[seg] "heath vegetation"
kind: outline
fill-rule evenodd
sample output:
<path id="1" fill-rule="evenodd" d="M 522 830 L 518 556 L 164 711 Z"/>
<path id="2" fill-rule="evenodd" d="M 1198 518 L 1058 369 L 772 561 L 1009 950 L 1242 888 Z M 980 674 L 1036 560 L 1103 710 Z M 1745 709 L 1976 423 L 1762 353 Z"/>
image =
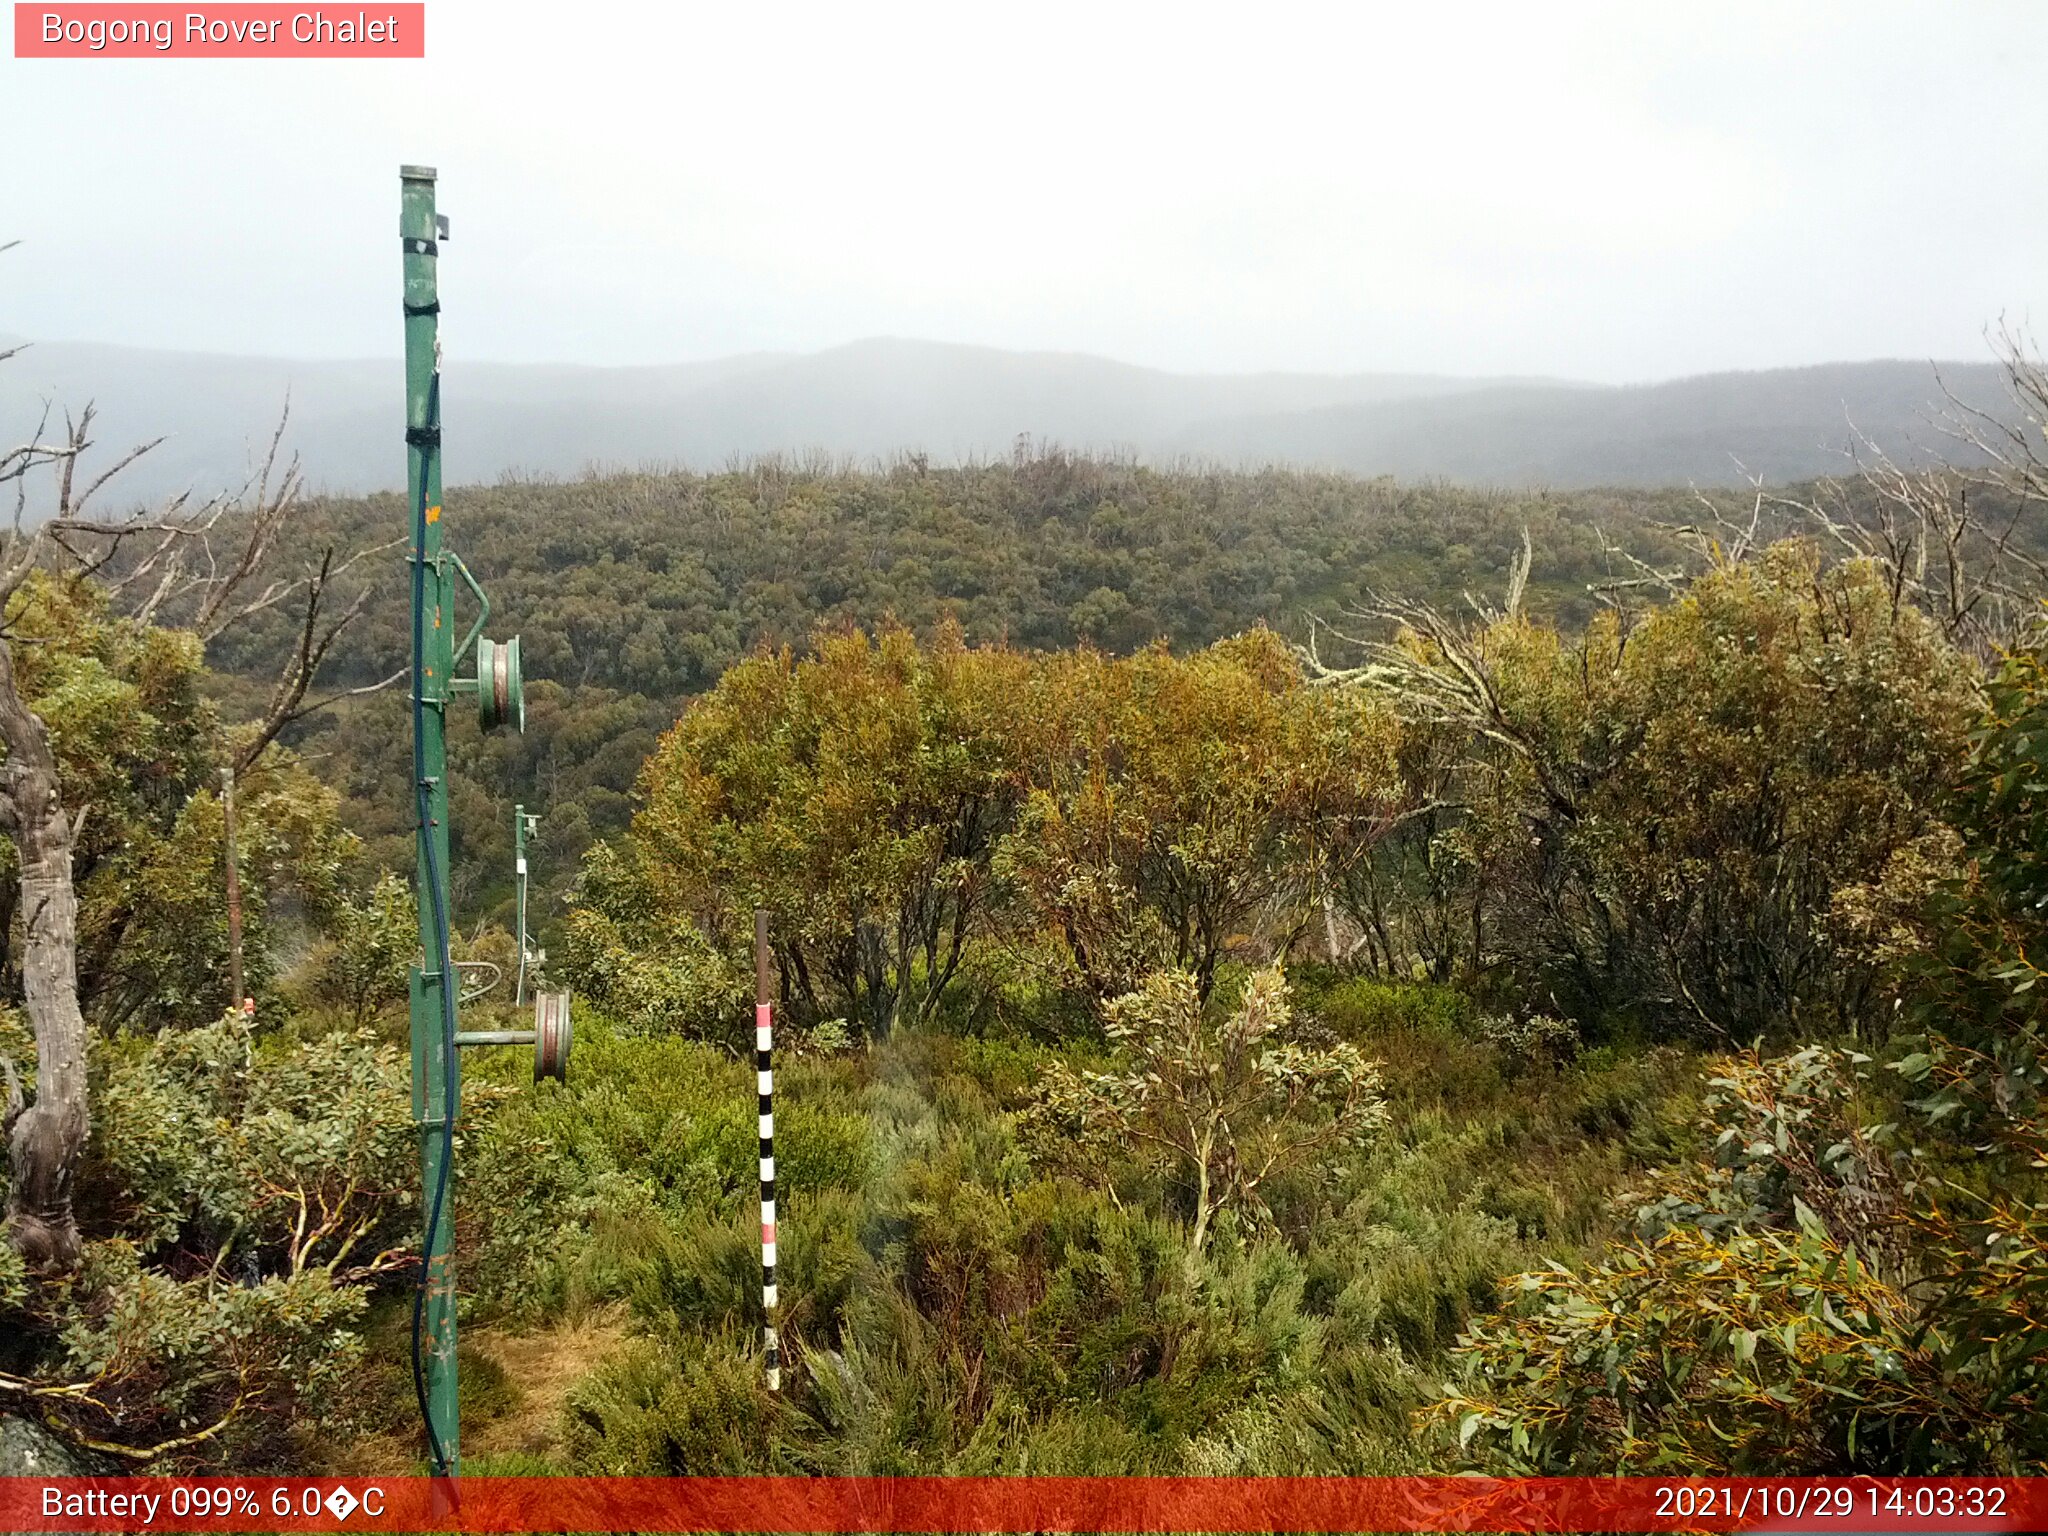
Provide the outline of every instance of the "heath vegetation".
<path id="1" fill-rule="evenodd" d="M 542 812 L 535 907 L 551 981 L 577 993 L 575 1076 L 534 1089 L 515 1053 L 471 1057 L 457 1155 L 467 1425 L 533 1420 L 469 1469 L 621 1473 L 2047 1471 L 2048 1211 L 2041 1104 L 2048 827 L 2048 656 L 2038 624 L 2043 479 L 2026 438 L 1980 477 L 1919 470 L 1785 493 L 1510 496 L 1304 475 L 1173 472 L 1047 454 L 984 468 L 745 469 L 466 490 L 447 506 L 525 634 L 534 696 L 524 738 L 453 738 L 456 897 L 469 957 L 504 959 L 511 800 Z M 376 690 L 400 647 L 394 581 L 338 595 L 366 566 L 302 549 L 374 550 L 396 501 L 299 503 L 294 482 L 222 508 L 108 525 L 72 508 L 5 554 L 0 682 L 0 1055 L 7 1065 L 9 1243 L 0 1244 L 0 1416 L 29 1421 L 84 1465 L 180 1469 L 408 1465 L 421 1455 L 403 1347 L 420 1214 L 403 1040 L 413 940 L 402 701 Z M 784 1044 L 777 1087 L 784 1390 L 762 1382 L 750 949 L 754 908 L 771 909 Z M 202 537 L 250 555 L 236 590 L 170 552 Z M 541 1409 L 531 1368 L 556 1336 L 590 1350 Z M 87 445 L 78 433 L 0 467 L 71 478 Z M 227 923 L 226 786 L 233 786 L 240 943 Z"/>

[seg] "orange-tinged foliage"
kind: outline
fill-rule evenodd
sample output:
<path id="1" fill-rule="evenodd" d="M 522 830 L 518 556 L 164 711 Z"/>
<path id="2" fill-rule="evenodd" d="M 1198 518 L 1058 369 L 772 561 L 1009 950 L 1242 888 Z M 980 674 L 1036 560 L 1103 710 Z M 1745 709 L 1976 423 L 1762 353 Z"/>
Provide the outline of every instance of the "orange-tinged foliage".
<path id="1" fill-rule="evenodd" d="M 932 1008 L 977 934 L 1021 935 L 1054 954 L 1098 1001 L 1165 964 L 1191 970 L 1205 996 L 1227 943 L 1241 932 L 1284 952 L 1321 896 L 1384 832 L 1402 802 L 1391 718 L 1360 696 L 1306 686 L 1291 650 L 1263 628 L 1181 659 L 1158 647 L 1121 660 L 1088 649 L 1047 655 L 969 645 L 949 626 L 928 646 L 901 628 L 821 633 L 808 654 L 766 653 L 737 667 L 686 711 L 645 770 L 633 842 L 645 902 L 688 918 L 717 942 L 739 943 L 753 904 L 773 908 L 789 1000 L 814 1019 L 840 1011 L 878 1032 Z"/>

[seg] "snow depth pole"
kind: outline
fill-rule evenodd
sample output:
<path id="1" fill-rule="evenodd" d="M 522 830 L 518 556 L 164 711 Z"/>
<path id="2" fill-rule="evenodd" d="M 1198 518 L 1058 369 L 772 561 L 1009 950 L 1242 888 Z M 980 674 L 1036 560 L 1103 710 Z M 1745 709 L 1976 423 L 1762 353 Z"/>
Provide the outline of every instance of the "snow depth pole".
<path id="1" fill-rule="evenodd" d="M 776 1275 L 777 1249 L 773 1115 L 772 1042 L 773 1004 L 768 911 L 755 909 L 756 1058 L 759 1119 L 760 1192 L 763 1277 L 763 1334 L 767 1387 L 772 1392 L 779 1392 L 781 1374 L 779 1337 L 775 1326 L 778 1302 Z"/>
<path id="2" fill-rule="evenodd" d="M 412 970 L 410 991 L 414 1119 L 419 1131 L 425 1210 L 421 1275 L 414 1308 L 413 1357 L 416 1393 L 427 1433 L 434 1476 L 459 1474 L 455 1292 L 452 1246 L 452 1153 L 459 1080 L 456 1042 L 456 980 L 450 958 L 448 793 L 445 738 L 453 658 L 453 574 L 443 556 L 437 260 L 441 228 L 435 210 L 435 170 L 409 165 L 401 169 L 408 496 L 412 517 L 412 696 L 417 898 L 422 964 Z"/>

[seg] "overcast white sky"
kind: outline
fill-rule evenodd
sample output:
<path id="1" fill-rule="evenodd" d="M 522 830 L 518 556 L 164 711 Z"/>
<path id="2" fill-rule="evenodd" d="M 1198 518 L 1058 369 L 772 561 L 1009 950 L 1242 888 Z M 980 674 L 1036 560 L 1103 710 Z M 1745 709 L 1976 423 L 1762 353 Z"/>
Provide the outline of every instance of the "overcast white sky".
<path id="1" fill-rule="evenodd" d="M 0 333 L 303 357 L 397 353 L 397 165 L 435 163 L 455 235 L 442 261 L 447 341 L 477 357 L 602 363 L 667 362 L 759 349 L 811 350 L 879 333 L 1106 355 L 1168 368 L 1542 373 L 1611 381 L 1871 356 L 1979 358 L 1996 318 L 2048 320 L 2048 5 L 2035 0 L 1930 3 L 1330 4 L 636 4 L 429 0 L 426 61 L 0 61 L 0 235 L 25 241 L 0 261 Z"/>

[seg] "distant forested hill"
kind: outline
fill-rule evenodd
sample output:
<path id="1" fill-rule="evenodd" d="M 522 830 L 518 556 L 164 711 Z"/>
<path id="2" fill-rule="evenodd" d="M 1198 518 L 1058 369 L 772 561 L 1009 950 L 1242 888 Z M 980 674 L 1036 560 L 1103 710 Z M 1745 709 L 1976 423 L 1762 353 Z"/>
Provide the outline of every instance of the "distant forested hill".
<path id="1" fill-rule="evenodd" d="M 1160 640 L 1183 652 L 1264 622 L 1296 640 L 1378 592 L 1462 605 L 1465 595 L 1498 599 L 1526 529 L 1534 551 L 1528 606 L 1573 627 L 1595 609 L 1594 585 L 1639 574 L 1617 550 L 1664 561 L 1678 553 L 1674 527 L 1702 520 L 1700 494 L 1690 490 L 1512 491 L 1310 472 L 1165 470 L 1049 452 L 974 468 L 898 467 L 865 474 L 766 462 L 709 475 L 669 472 L 454 488 L 445 499 L 451 540 L 492 594 L 491 634 L 521 634 L 530 696 L 527 734 L 480 736 L 466 710 L 454 720 L 458 904 L 483 914 L 505 899 L 511 805 L 519 800 L 548 817 L 536 868 L 551 893 L 562 889 L 590 841 L 624 829 L 636 771 L 685 704 L 758 646 L 801 645 L 817 627 L 899 621 L 923 633 L 951 618 L 973 639 L 1047 650 L 1084 642 L 1120 654 Z M 351 801 L 350 819 L 394 868 L 409 868 L 406 719 L 397 690 L 314 716 L 296 740 Z M 326 676 L 329 686 L 366 684 L 405 664 L 408 593 L 400 546 L 375 557 L 370 605 L 336 650 Z M 400 495 L 313 499 L 296 526 L 298 550 L 362 550 L 403 540 L 409 523 Z M 280 610 L 220 639 L 212 654 L 225 673 L 268 678 L 291 618 Z M 1729 512 L 1748 508 L 1748 496 L 1708 491 Z"/>
<path id="2" fill-rule="evenodd" d="M 1605 551 L 1614 544 L 1652 553 L 1670 544 L 1660 525 L 1694 520 L 1700 508 L 1690 491 L 1490 492 L 1335 475 L 1169 471 L 1050 454 L 975 469 L 900 467 L 886 473 L 809 472 L 769 463 L 713 475 L 645 474 L 453 489 L 445 502 L 452 541 L 492 593 L 492 634 L 522 633 L 530 700 L 526 735 L 479 737 L 465 711 L 455 721 L 457 897 L 486 911 L 503 898 L 511 804 L 518 799 L 548 816 L 535 868 L 558 890 L 591 840 L 623 830 L 634 773 L 685 703 L 758 645 L 801 644 L 817 625 L 900 621 L 924 631 L 950 615 L 974 638 L 1048 649 L 1086 641 L 1119 653 L 1162 639 L 1183 650 L 1265 622 L 1298 639 L 1377 589 L 1458 602 L 1466 591 L 1498 597 L 1526 527 L 1536 550 L 1531 605 L 1574 621 L 1591 610 L 1588 584 L 1628 571 Z M 313 717 L 298 742 L 351 800 L 351 820 L 396 868 L 408 867 L 405 716 L 396 691 Z M 370 606 L 335 654 L 332 683 L 365 683 L 402 666 L 408 638 L 401 551 L 382 554 Z M 315 500 L 298 527 L 304 548 L 363 549 L 404 535 L 400 496 Z M 218 643 L 219 664 L 256 673 L 285 641 L 278 614 Z"/>
<path id="3" fill-rule="evenodd" d="M 1300 636 L 1312 614 L 1330 618 L 1374 589 L 1456 600 L 1463 591 L 1497 590 L 1527 527 L 1536 543 L 1535 601 L 1576 619 L 1588 609 L 1587 583 L 1625 572 L 1602 553 L 1606 544 L 1657 540 L 1656 525 L 1693 520 L 1699 508 L 1689 490 L 1581 492 L 1487 491 L 1330 474 L 1173 471 L 1052 454 L 964 470 L 903 465 L 883 474 L 809 470 L 770 462 L 708 476 L 676 472 L 454 488 L 445 499 L 452 540 L 494 596 L 493 631 L 522 631 L 529 676 L 681 701 L 759 644 L 801 643 L 817 625 L 897 619 L 922 630 L 951 615 L 975 638 L 1049 649 L 1085 641 L 1120 652 L 1160 639 L 1189 648 L 1262 622 Z M 358 681 L 384 674 L 404 658 L 406 590 L 395 549 L 367 613 L 336 655 L 337 673 Z M 403 536 L 408 522 L 400 496 L 313 500 L 298 523 L 303 539 L 349 551 Z M 257 630 L 247 643 L 255 655 L 278 640 Z"/>
<path id="4" fill-rule="evenodd" d="M 913 455 L 939 465 L 1008 460 L 1019 438 L 1160 464 L 1288 465 L 1512 487 L 1739 483 L 1743 467 L 1781 482 L 1837 472 L 1858 428 L 1902 459 L 1941 440 L 1928 423 L 1942 392 L 1934 367 L 1925 361 L 1893 361 L 1710 376 L 1621 389 L 1539 380 L 1384 374 L 1180 375 L 1078 354 L 1026 353 L 907 340 L 870 340 L 809 355 L 757 354 L 668 367 L 600 368 L 471 362 L 452 325 L 446 370 L 447 470 L 451 483 L 488 483 L 509 474 L 579 476 L 594 467 L 677 466 L 709 471 L 775 452 L 876 463 Z M 99 403 L 101 442 L 112 448 L 168 433 L 166 442 L 123 477 L 126 494 L 153 497 L 192 487 L 207 493 L 242 476 L 289 393 L 294 445 L 314 486 L 342 494 L 397 488 L 403 473 L 399 362 L 225 357 L 46 341 L 27 348 L 0 375 L 0 420 L 32 425 L 43 400 Z M 1988 364 L 1944 364 L 1940 376 L 1963 398 L 1990 409 L 2003 404 L 1999 370 Z"/>

